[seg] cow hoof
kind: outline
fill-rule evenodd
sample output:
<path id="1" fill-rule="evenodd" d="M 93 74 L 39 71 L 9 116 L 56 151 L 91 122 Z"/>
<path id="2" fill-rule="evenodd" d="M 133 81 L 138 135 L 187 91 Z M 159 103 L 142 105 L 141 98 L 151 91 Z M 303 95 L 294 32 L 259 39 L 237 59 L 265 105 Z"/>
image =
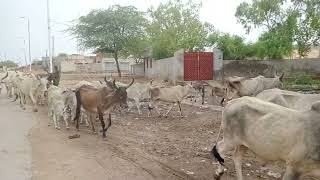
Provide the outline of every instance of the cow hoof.
<path id="1" fill-rule="evenodd" d="M 214 179 L 216 180 L 220 180 L 222 176 L 224 173 L 225 172 L 216 171 L 216 173 L 214 175 Z"/>
<path id="2" fill-rule="evenodd" d="M 67 130 L 71 129 L 69 128 L 71 127 L 66 127 Z"/>
<path id="3" fill-rule="evenodd" d="M 48 126 L 51 126 L 49 123 Z"/>
<path id="4" fill-rule="evenodd" d="M 24 107 L 22 107 L 22 110 L 26 110 L 26 108 Z"/>
<path id="5" fill-rule="evenodd" d="M 90 125 L 88 124 L 86 125 L 87 129 Z"/>
<path id="6" fill-rule="evenodd" d="M 33 109 L 33 112 L 38 112 L 38 109 Z"/>
<path id="7" fill-rule="evenodd" d="M 54 127 L 58 130 L 62 129 L 59 127 L 58 127 Z"/>

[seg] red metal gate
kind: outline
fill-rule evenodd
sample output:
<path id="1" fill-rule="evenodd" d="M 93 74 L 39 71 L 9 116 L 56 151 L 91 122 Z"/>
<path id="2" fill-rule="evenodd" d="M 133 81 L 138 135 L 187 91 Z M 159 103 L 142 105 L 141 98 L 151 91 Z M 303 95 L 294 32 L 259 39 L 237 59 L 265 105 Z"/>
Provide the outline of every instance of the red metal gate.
<path id="1" fill-rule="evenodd" d="M 185 52 L 184 55 L 184 80 L 188 81 L 199 80 L 212 80 L 213 78 L 213 61 L 214 61 L 212 52 Z"/>

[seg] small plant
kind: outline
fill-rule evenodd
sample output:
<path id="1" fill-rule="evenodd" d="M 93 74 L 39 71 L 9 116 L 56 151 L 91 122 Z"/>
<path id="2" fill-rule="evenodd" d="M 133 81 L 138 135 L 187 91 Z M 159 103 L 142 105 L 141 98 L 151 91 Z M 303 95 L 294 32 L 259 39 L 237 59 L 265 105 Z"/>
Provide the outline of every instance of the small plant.
<path id="1" fill-rule="evenodd" d="M 311 85 L 315 83 L 311 76 L 306 74 L 301 74 L 303 75 L 299 75 L 295 80 L 294 83 L 298 85 Z"/>

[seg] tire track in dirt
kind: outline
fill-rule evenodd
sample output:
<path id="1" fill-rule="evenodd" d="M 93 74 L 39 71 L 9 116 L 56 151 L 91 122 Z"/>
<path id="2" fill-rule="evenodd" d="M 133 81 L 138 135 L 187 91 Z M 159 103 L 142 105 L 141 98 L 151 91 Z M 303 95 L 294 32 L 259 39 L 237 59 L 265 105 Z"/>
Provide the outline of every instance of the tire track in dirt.
<path id="1" fill-rule="evenodd" d="M 154 177 L 156 177 L 159 175 L 155 175 L 154 172 L 158 172 L 162 175 L 161 171 L 160 173 L 157 166 L 159 166 L 161 170 L 173 177 L 181 179 L 186 179 L 193 180 L 195 179 L 191 176 L 181 171 L 179 171 L 159 161 L 152 158 L 147 155 L 132 149 L 130 149 L 130 151 L 123 150 L 126 148 L 120 148 L 119 143 L 115 143 L 121 141 L 120 138 L 113 137 L 111 138 L 115 139 L 108 142 L 107 141 L 108 147 L 109 149 L 115 153 L 119 155 L 120 158 L 124 158 L 126 160 L 130 161 L 138 166 L 142 169 L 148 172 L 148 173 Z M 160 179 L 164 178 L 168 179 L 168 176 L 164 176 Z M 153 167 L 150 171 L 150 166 L 154 166 Z M 156 169 L 158 170 L 151 170 L 153 169 L 157 168 Z M 116 147 L 115 144 L 119 144 Z"/>

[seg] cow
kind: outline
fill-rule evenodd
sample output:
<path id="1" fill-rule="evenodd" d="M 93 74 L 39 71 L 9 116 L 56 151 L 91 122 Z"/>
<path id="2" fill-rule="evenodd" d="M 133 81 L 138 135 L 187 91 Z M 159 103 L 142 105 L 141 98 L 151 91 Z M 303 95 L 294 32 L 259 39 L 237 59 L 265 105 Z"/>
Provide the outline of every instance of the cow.
<path id="1" fill-rule="evenodd" d="M 123 107 L 127 107 L 127 94 L 126 89 L 130 87 L 134 82 L 134 78 L 131 83 L 126 87 L 118 87 L 113 80 L 113 85 L 115 89 L 108 87 L 97 88 L 93 86 L 87 85 L 83 85 L 76 90 L 76 97 L 77 103 L 75 120 L 76 122 L 76 128 L 79 129 L 79 120 L 81 105 L 84 109 L 90 113 L 98 114 L 99 119 L 101 123 L 102 129 L 102 137 L 105 138 L 106 136 L 106 132 L 111 125 L 111 116 L 110 112 L 115 105 L 119 104 Z M 106 111 L 109 115 L 108 121 L 108 125 L 105 129 L 105 124 L 103 119 L 103 115 Z"/>
<path id="2" fill-rule="evenodd" d="M 67 111 L 67 107 L 65 103 L 66 101 L 66 90 L 63 89 L 63 88 L 52 85 L 50 85 L 50 87 L 48 89 L 48 113 L 49 119 L 52 119 L 54 123 L 55 128 L 59 130 L 60 130 L 59 121 L 61 119 L 63 119 L 66 125 L 66 129 L 69 129 L 68 120 L 69 116 L 69 112 Z M 50 123 L 48 123 L 48 126 L 50 126 Z"/>
<path id="3" fill-rule="evenodd" d="M 320 95 L 318 94 L 304 94 L 296 92 L 288 91 L 275 88 L 276 89 L 272 89 L 266 90 L 260 93 L 256 96 L 259 99 L 277 104 L 282 106 L 301 111 L 305 111 L 309 109 L 314 102 L 319 101 L 320 101 Z"/>
<path id="4" fill-rule="evenodd" d="M 149 90 L 152 84 L 152 80 L 148 83 L 135 83 L 127 89 L 127 100 L 130 101 L 134 101 L 134 104 L 128 104 L 129 106 L 128 111 L 130 111 L 134 106 L 134 105 L 136 106 L 139 114 L 142 114 L 140 110 L 141 101 L 150 99 Z M 111 82 L 105 78 L 106 85 L 109 87 L 113 88 L 113 86 Z M 124 87 L 128 85 L 119 82 L 116 82 L 116 85 L 120 87 Z"/>
<path id="5" fill-rule="evenodd" d="M 17 95 L 17 84 L 14 82 L 16 82 L 18 77 L 22 76 L 22 73 L 21 73 L 17 71 L 6 71 L 6 73 L 5 77 L 2 78 L 1 82 L 4 83 L 5 86 L 7 91 L 8 98 L 11 98 L 13 95 Z"/>
<path id="6" fill-rule="evenodd" d="M 20 78 L 21 82 L 20 82 L 17 84 L 19 93 L 20 101 L 24 100 L 23 101 L 25 102 L 26 98 L 30 99 L 33 105 L 33 111 L 36 112 L 38 111 L 37 104 L 40 100 L 41 99 L 45 97 L 45 94 L 47 90 L 47 86 L 48 82 L 47 78 L 41 78 L 32 74 L 31 76 L 23 77 Z M 22 108 L 25 109 L 24 105 L 25 103 L 21 103 Z"/>
<path id="7" fill-rule="evenodd" d="M 247 150 L 251 150 L 259 157 L 266 161 L 283 161 L 286 165 L 286 170 L 282 180 L 297 180 L 304 175 L 320 177 L 320 101 L 314 102 L 309 110 L 303 112 L 291 109 L 272 103 L 264 101 L 254 97 L 244 97 L 230 101 L 223 110 L 223 116 L 218 138 L 222 129 L 224 138 L 214 146 L 211 152 L 213 156 L 217 159 L 220 164 L 216 172 L 215 178 L 219 180 L 224 172 L 224 160 L 222 156 L 227 151 L 234 151 L 233 157 L 237 178 L 238 180 L 242 180 L 242 157 Z"/>
<path id="8" fill-rule="evenodd" d="M 243 77 L 231 77 L 226 79 L 226 83 L 228 91 L 228 99 L 231 99 L 244 96 L 255 96 L 261 92 L 268 89 L 278 88 L 282 88 L 283 84 L 282 85 L 284 74 L 284 72 L 281 76 L 277 76 L 273 78 L 267 78 L 261 75 L 257 76 L 258 77 L 248 79 Z"/>
<path id="9" fill-rule="evenodd" d="M 148 107 L 149 111 L 148 113 L 148 117 L 150 117 L 151 111 L 153 106 L 154 106 L 159 116 L 161 116 L 161 115 L 157 106 L 155 103 L 156 101 L 160 101 L 172 103 L 172 105 L 169 109 L 164 115 L 164 117 L 167 117 L 169 112 L 172 110 L 173 106 L 177 103 L 179 107 L 179 112 L 181 117 L 183 117 L 183 115 L 181 107 L 181 103 L 190 93 L 194 93 L 195 89 L 189 84 L 188 84 L 184 86 L 179 85 L 171 87 L 151 87 L 149 90 L 150 97 L 150 101 Z"/>

